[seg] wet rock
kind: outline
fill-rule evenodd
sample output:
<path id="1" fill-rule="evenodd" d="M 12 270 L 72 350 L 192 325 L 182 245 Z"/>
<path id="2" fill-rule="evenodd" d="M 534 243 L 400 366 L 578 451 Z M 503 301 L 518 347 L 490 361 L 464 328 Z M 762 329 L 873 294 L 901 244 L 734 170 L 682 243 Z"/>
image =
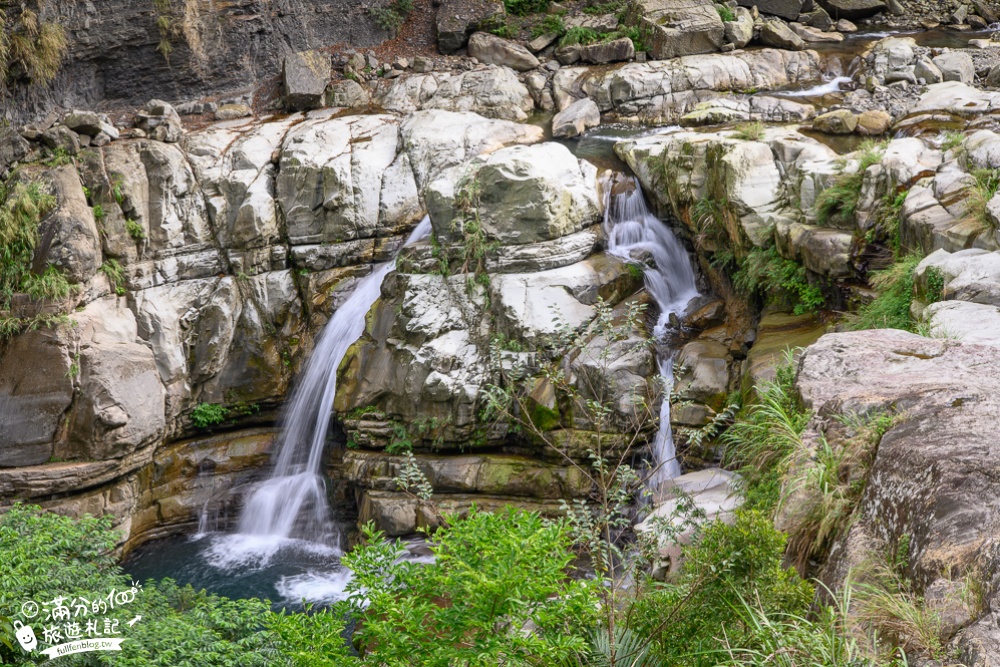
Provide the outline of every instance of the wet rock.
<path id="1" fill-rule="evenodd" d="M 462 48 L 473 33 L 506 16 L 504 5 L 498 0 L 442 0 L 437 10 L 436 29 L 438 48 L 442 54 L 451 54 Z"/>
<path id="2" fill-rule="evenodd" d="M 572 104 L 553 118 L 552 125 L 553 137 L 573 137 L 581 134 L 588 129 L 599 125 L 601 117 L 599 107 L 589 98 L 584 98 Z"/>
<path id="3" fill-rule="evenodd" d="M 772 381 L 775 377 L 775 369 L 784 361 L 784 356 L 788 350 L 797 350 L 795 356 L 797 360 L 803 350 L 821 337 L 825 332 L 825 328 L 813 314 L 800 315 L 784 312 L 769 312 L 762 317 L 758 326 L 756 338 L 743 365 L 743 387 L 748 390 L 764 381 Z"/>
<path id="4" fill-rule="evenodd" d="M 675 391 L 682 401 L 689 401 L 703 405 L 717 412 L 724 408 L 729 384 L 729 366 L 731 361 L 727 347 L 719 343 L 707 340 L 696 340 L 685 344 L 677 358 L 678 370 Z"/>
<path id="5" fill-rule="evenodd" d="M 517 71 L 527 71 L 537 68 L 540 64 L 537 58 L 522 45 L 484 32 L 476 32 L 469 40 L 468 51 L 469 55 L 483 63 L 509 67 Z"/>
<path id="6" fill-rule="evenodd" d="M 651 34 L 650 53 L 656 59 L 669 59 L 681 56 L 718 51 L 724 42 L 724 25 L 711 0 L 638 0 L 630 6 L 626 21 L 627 25 L 636 25 Z"/>
<path id="7" fill-rule="evenodd" d="M 596 64 L 604 64 L 632 60 L 635 55 L 634 43 L 628 37 L 585 46 L 581 50 L 581 59 L 585 62 Z"/>
<path id="8" fill-rule="evenodd" d="M 883 0 L 817 0 L 833 19 L 847 19 L 852 21 L 869 17 L 886 10 L 887 6 Z"/>
<path id="9" fill-rule="evenodd" d="M 283 78 L 286 105 L 292 110 L 316 108 L 322 106 L 324 94 L 331 77 L 331 65 L 330 56 L 318 50 L 293 53 L 285 57 L 283 65 Z"/>
<path id="10" fill-rule="evenodd" d="M 788 25 L 804 42 L 811 43 L 838 43 L 844 41 L 844 36 L 836 32 L 826 32 L 814 27 L 805 26 L 799 23 L 792 23 Z"/>
<path id="11" fill-rule="evenodd" d="M 934 64 L 940 69 L 944 81 L 956 81 L 967 84 L 973 83 L 975 78 L 975 67 L 970 54 L 954 51 L 936 56 L 933 60 Z"/>
<path id="12" fill-rule="evenodd" d="M 764 44 L 780 48 L 798 51 L 805 49 L 805 44 L 802 38 L 797 35 L 785 22 L 774 20 L 764 22 L 760 29 L 759 36 L 759 40 Z"/>
<path id="13" fill-rule="evenodd" d="M 836 21 L 835 27 L 838 32 L 847 33 L 852 33 L 857 32 L 857 26 L 849 20 L 845 19 L 841 19 Z"/>

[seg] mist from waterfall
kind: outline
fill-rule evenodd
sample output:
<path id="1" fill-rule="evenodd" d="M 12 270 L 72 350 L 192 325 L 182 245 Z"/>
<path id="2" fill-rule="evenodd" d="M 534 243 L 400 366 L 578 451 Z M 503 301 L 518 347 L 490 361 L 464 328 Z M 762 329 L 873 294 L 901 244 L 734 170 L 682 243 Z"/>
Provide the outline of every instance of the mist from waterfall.
<path id="1" fill-rule="evenodd" d="M 659 339 L 664 336 L 670 315 L 683 313 L 690 301 L 698 295 L 694 270 L 686 250 L 670 229 L 651 212 L 637 179 L 618 175 L 607 184 L 606 207 L 604 226 L 609 254 L 633 261 L 643 261 L 645 287 L 660 310 L 653 336 Z M 681 474 L 681 468 L 677 460 L 670 419 L 670 405 L 669 396 L 674 382 L 672 357 L 668 354 L 660 360 L 659 367 L 664 386 L 664 394 L 659 417 L 659 429 L 654 440 L 652 452 L 656 467 L 646 484 L 654 490 L 663 482 Z"/>
<path id="2" fill-rule="evenodd" d="M 336 546 L 339 535 L 329 515 L 325 478 L 321 471 L 322 459 L 330 423 L 337 382 L 337 371 L 349 347 L 360 338 L 364 330 L 367 313 L 378 298 L 383 279 L 395 267 L 395 258 L 378 266 L 359 282 L 349 297 L 326 324 L 308 361 L 283 415 L 281 432 L 277 440 L 277 458 L 270 478 L 257 486 L 245 503 L 238 527 L 239 534 L 283 539 L 294 538 Z M 408 238 L 404 246 L 425 238 L 430 232 L 430 221 L 426 216 Z"/>

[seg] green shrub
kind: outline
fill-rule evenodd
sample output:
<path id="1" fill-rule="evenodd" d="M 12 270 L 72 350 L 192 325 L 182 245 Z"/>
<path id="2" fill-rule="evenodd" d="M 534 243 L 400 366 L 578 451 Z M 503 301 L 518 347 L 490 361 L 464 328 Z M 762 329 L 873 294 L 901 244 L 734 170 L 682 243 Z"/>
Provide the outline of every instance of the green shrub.
<path id="1" fill-rule="evenodd" d="M 67 298 L 71 293 L 73 289 L 63 273 L 50 264 L 41 275 L 29 272 L 22 278 L 21 290 L 34 300 L 59 300 Z"/>
<path id="2" fill-rule="evenodd" d="M 19 67 L 33 83 L 46 84 L 54 78 L 60 69 L 62 60 L 67 48 L 67 41 L 64 28 L 56 23 L 45 22 L 40 20 L 37 12 L 22 4 L 21 12 L 17 20 L 10 19 L 4 9 L 0 7 L 0 85 Z"/>
<path id="3" fill-rule="evenodd" d="M 840 175 L 831 186 L 822 191 L 816 199 L 817 220 L 822 226 L 832 222 L 853 223 L 864 179 L 864 175 L 867 169 L 881 160 L 886 144 L 867 139 L 858 150 L 859 165 L 856 171 Z"/>
<path id="4" fill-rule="evenodd" d="M 412 10 L 414 5 L 414 0 L 394 0 L 386 7 L 372 7 L 368 10 L 379 26 L 388 32 L 396 34 L 405 22 L 406 18 Z"/>
<path id="5" fill-rule="evenodd" d="M 22 283 L 29 273 L 38 239 L 38 226 L 41 220 L 55 207 L 56 201 L 54 197 L 43 190 L 39 182 L 20 182 L 12 185 L 0 185 L 0 309 L 7 302 L 13 293 L 22 291 Z"/>
<path id="6" fill-rule="evenodd" d="M 806 614 L 813 597 L 813 588 L 793 570 L 782 565 L 786 537 L 772 526 L 768 513 L 750 510 L 739 510 L 732 526 L 720 520 L 709 524 L 692 545 L 684 549 L 684 562 L 676 582 L 664 584 L 647 583 L 631 612 L 632 630 L 653 640 L 655 653 L 670 665 L 714 667 L 722 662 L 725 645 L 736 646 L 748 651 L 756 649 L 761 642 L 757 630 L 740 611 L 744 601 L 751 601 L 766 614 Z"/>
<path id="7" fill-rule="evenodd" d="M 561 16 L 549 14 L 545 17 L 542 22 L 536 25 L 532 29 L 532 37 L 536 38 L 542 35 L 549 34 L 555 34 L 561 37 L 566 31 L 566 27 Z"/>
<path id="8" fill-rule="evenodd" d="M 205 428 L 222 423 L 229 417 L 229 410 L 224 406 L 219 404 L 203 403 L 199 403 L 194 409 L 191 414 L 192 423 L 198 428 Z"/>
<path id="9" fill-rule="evenodd" d="M 516 15 L 526 15 L 531 13 L 544 12 L 548 8 L 550 0 L 504 0 L 504 5 L 507 12 Z"/>
<path id="10" fill-rule="evenodd" d="M 600 42 L 602 38 L 600 34 L 591 28 L 577 26 L 567 29 L 559 44 L 561 46 L 566 46 L 579 44 L 586 45 Z"/>
<path id="11" fill-rule="evenodd" d="M 133 240 L 140 241 L 146 239 L 146 234 L 141 224 L 136 221 L 131 219 L 127 219 L 125 224 L 126 228 L 126 231 Z"/>
<path id="12" fill-rule="evenodd" d="M 932 266 L 927 268 L 925 276 L 926 286 L 926 292 L 925 296 L 928 303 L 935 303 L 942 300 L 944 295 L 945 277 L 941 270 L 937 267 Z"/>
<path id="13" fill-rule="evenodd" d="M 588 580 L 569 577 L 574 559 L 569 529 L 565 522 L 547 522 L 537 515 L 508 508 L 493 515 L 472 509 L 464 519 L 449 518 L 451 525 L 436 531 L 432 547 L 436 560 L 427 566 L 399 560 L 401 549 L 370 526 L 365 529 L 366 542 L 344 557 L 343 562 L 356 576 L 348 587 L 354 615 L 360 622 L 354 638 L 364 654 L 370 654 L 372 664 L 447 667 L 454 665 L 523 665 L 560 664 L 584 649 L 597 614 L 595 585 Z"/>
<path id="14" fill-rule="evenodd" d="M 583 8 L 583 13 L 594 15 L 601 15 L 613 13 L 620 13 L 627 7 L 627 0 L 612 0 L 607 2 L 590 5 Z"/>
<path id="15" fill-rule="evenodd" d="M 878 294 L 872 301 L 864 305 L 855 313 L 850 314 L 845 320 L 846 326 L 852 330 L 858 330 L 882 328 L 898 329 L 915 332 L 915 325 L 910 313 L 910 307 L 913 297 L 913 274 L 920 260 L 920 256 L 910 255 L 898 261 L 890 267 L 882 271 L 872 273 L 868 280 Z"/>
<path id="16" fill-rule="evenodd" d="M 727 22 L 736 21 L 736 16 L 730 7 L 720 4 L 716 4 L 715 7 L 722 21 Z"/>
<path id="17" fill-rule="evenodd" d="M 120 296 L 125 294 L 125 276 L 124 269 L 116 259 L 109 259 L 101 265 L 100 270 L 107 277 L 110 287 L 116 294 Z"/>
<path id="18" fill-rule="evenodd" d="M 987 205 L 1000 188 L 1000 169 L 977 169 L 972 171 L 974 182 L 970 188 L 969 194 L 966 199 L 967 215 L 977 222 L 981 230 L 991 230 L 996 231 L 996 226 L 988 211 Z"/>
<path id="19" fill-rule="evenodd" d="M 764 125 L 759 121 L 754 121 L 740 124 L 736 127 L 734 135 L 736 138 L 747 141 L 758 141 L 764 136 Z"/>
<path id="20" fill-rule="evenodd" d="M 773 245 L 766 248 L 753 248 L 745 257 L 738 261 L 739 268 L 732 276 L 734 286 L 744 294 L 761 296 L 770 303 L 781 304 L 786 303 L 792 306 L 795 314 L 802 314 L 819 311 L 825 303 L 822 291 L 819 287 L 809 283 L 806 268 L 794 261 L 779 256 L 776 249 Z"/>

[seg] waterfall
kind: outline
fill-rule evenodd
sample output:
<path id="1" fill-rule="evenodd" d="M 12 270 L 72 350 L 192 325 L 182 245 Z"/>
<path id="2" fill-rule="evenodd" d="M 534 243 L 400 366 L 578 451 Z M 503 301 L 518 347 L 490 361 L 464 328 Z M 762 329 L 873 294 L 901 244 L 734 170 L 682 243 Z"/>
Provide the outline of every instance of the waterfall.
<path id="1" fill-rule="evenodd" d="M 299 538 L 315 542 L 330 543 L 338 537 L 329 516 L 325 479 L 321 472 L 322 456 L 326 441 L 336 389 L 337 371 L 348 349 L 363 334 L 367 313 L 379 296 L 383 278 L 395 267 L 395 258 L 378 266 L 363 279 L 326 325 L 286 408 L 277 445 L 278 455 L 270 478 L 256 487 L 246 503 L 239 522 L 238 533 L 279 538 Z M 411 244 L 428 236 L 431 226 L 426 216 L 403 245 Z"/>
<path id="2" fill-rule="evenodd" d="M 617 175 L 607 186 L 605 221 L 604 225 L 609 253 L 633 261 L 637 260 L 645 263 L 644 280 L 647 290 L 661 311 L 653 335 L 658 339 L 664 336 L 670 315 L 682 313 L 690 301 L 698 295 L 695 274 L 687 252 L 672 231 L 651 212 L 636 178 Z M 666 354 L 659 365 L 665 393 L 659 416 L 659 429 L 653 442 L 653 455 L 656 468 L 647 485 L 654 489 L 663 482 L 679 475 L 681 471 L 677 461 L 670 420 L 669 394 L 673 385 L 673 359 Z"/>

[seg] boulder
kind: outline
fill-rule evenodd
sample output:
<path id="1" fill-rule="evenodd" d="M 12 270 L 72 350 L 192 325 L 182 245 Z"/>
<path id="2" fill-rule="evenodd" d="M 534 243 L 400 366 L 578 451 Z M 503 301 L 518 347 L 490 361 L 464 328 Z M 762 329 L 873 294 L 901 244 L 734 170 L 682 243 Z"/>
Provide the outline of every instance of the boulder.
<path id="1" fill-rule="evenodd" d="M 976 14 L 984 19 L 987 24 L 992 24 L 1000 22 L 1000 14 L 998 14 L 996 7 L 987 0 L 973 0 L 972 5 Z"/>
<path id="2" fill-rule="evenodd" d="M 553 118 L 552 125 L 552 133 L 554 137 L 573 137 L 582 134 L 588 129 L 600 125 L 601 116 L 600 111 L 595 102 L 589 98 L 584 98 L 572 104 Z"/>
<path id="3" fill-rule="evenodd" d="M 927 56 L 921 56 L 916 61 L 914 68 L 914 74 L 918 81 L 921 80 L 927 84 L 940 83 L 943 79 L 943 74 L 939 67 Z"/>
<path id="4" fill-rule="evenodd" d="M 869 17 L 887 10 L 887 6 L 884 0 L 818 0 L 819 3 L 829 14 L 834 20 L 845 19 L 852 21 Z"/>
<path id="5" fill-rule="evenodd" d="M 887 112 L 880 110 L 868 110 L 860 114 L 857 119 L 857 133 L 864 136 L 880 136 L 886 134 L 889 130 L 892 123 L 892 118 Z"/>
<path id="6" fill-rule="evenodd" d="M 75 284 L 84 283 L 96 274 L 102 262 L 100 235 L 94 215 L 85 197 L 77 170 L 71 165 L 64 165 L 47 172 L 46 177 L 51 192 L 56 196 L 57 207 L 39 223 L 38 234 L 42 242 L 36 247 L 32 265 L 33 270 L 40 274 L 50 265 L 58 268 L 70 282 Z"/>
<path id="7" fill-rule="evenodd" d="M 168 143 L 175 143 L 179 141 L 184 131 L 180 117 L 174 108 L 169 104 L 161 100 L 154 100 L 148 102 L 143 109 L 137 113 L 137 127 L 145 132 L 147 136 L 157 141 Z"/>
<path id="8" fill-rule="evenodd" d="M 700 54 L 718 51 L 724 43 L 724 26 L 712 0 L 633 0 L 626 15 L 626 23 L 639 27 L 644 33 L 649 35 L 650 53 L 656 59 L 670 59 L 680 56 Z"/>
<path id="9" fill-rule="evenodd" d="M 600 220 L 602 205 L 597 192 L 596 169 L 588 163 L 579 160 L 560 144 L 547 143 L 531 146 L 514 146 L 477 158 L 467 165 L 447 172 L 428 186 L 425 196 L 427 208 L 437 238 L 441 244 L 461 240 L 461 230 L 454 227 L 454 222 L 459 215 L 458 202 L 462 197 L 462 188 L 473 181 L 477 182 L 480 222 L 488 240 L 507 245 L 516 245 L 549 240 L 578 231 Z"/>
<path id="10" fill-rule="evenodd" d="M 499 0 L 443 0 L 438 8 L 435 25 L 438 48 L 442 54 L 452 54 L 465 46 L 470 36 L 475 32 L 494 22 L 504 18 L 506 14 L 504 6 Z"/>
<path id="11" fill-rule="evenodd" d="M 838 32 L 847 33 L 852 33 L 857 32 L 858 28 L 854 23 L 846 19 L 841 19 L 836 21 L 835 28 Z"/>
<path id="12" fill-rule="evenodd" d="M 844 37 L 841 33 L 833 32 L 826 32 L 817 28 L 803 25 L 799 23 L 792 23 L 788 25 L 804 42 L 811 43 L 838 43 L 843 41 Z"/>
<path id="13" fill-rule="evenodd" d="M 732 21 L 728 21 L 724 23 L 724 33 L 726 42 L 734 45 L 736 49 L 741 49 L 747 45 L 753 38 L 754 25 L 753 17 L 749 10 L 743 7 L 738 7 L 733 10 L 737 20 Z"/>
<path id="14" fill-rule="evenodd" d="M 56 125 L 43 132 L 41 136 L 42 142 L 45 146 L 54 151 L 62 151 L 69 155 L 77 155 L 81 147 L 80 135 L 79 135 L 63 125 Z"/>
<path id="15" fill-rule="evenodd" d="M 858 117 L 854 113 L 847 109 L 840 109 L 831 111 L 816 117 L 813 121 L 813 129 L 826 134 L 841 135 L 852 134 L 855 130 L 858 124 Z"/>
<path id="16" fill-rule="evenodd" d="M 87 111 L 73 111 L 63 119 L 63 124 L 75 132 L 89 136 L 93 138 L 103 132 L 112 140 L 118 139 L 119 135 L 118 131 L 105 115 Z"/>
<path id="17" fill-rule="evenodd" d="M 819 7 L 810 12 L 801 14 L 798 18 L 798 21 L 808 26 L 816 28 L 822 31 L 828 31 L 835 28 L 835 24 L 826 11 Z"/>
<path id="18" fill-rule="evenodd" d="M 914 277 L 919 293 L 926 294 L 929 273 L 932 269 L 939 274 L 943 282 L 939 298 L 1000 306 L 1000 252 L 989 252 L 979 249 L 968 249 L 950 253 L 942 249 L 938 249 L 923 259 L 914 272 Z"/>
<path id="19" fill-rule="evenodd" d="M 518 43 L 483 32 L 477 32 L 469 39 L 468 48 L 469 56 L 477 59 L 482 63 L 509 67 L 517 71 L 527 71 L 537 68 L 540 64 L 537 58 L 527 49 Z"/>
<path id="20" fill-rule="evenodd" d="M 1000 346 L 1000 307 L 995 305 L 949 300 L 931 304 L 924 309 L 921 320 L 926 323 L 929 335 L 936 338 L 955 340 L 979 345 Z"/>
<path id="21" fill-rule="evenodd" d="M 756 6 L 760 13 L 779 17 L 790 21 L 794 21 L 798 19 L 802 13 L 805 2 L 804 0 L 737 0 L 740 6 L 751 8 Z"/>
<path id="22" fill-rule="evenodd" d="M 580 53 L 582 61 L 594 64 L 604 64 L 632 60 L 635 56 L 635 50 L 633 42 L 629 37 L 583 46 Z"/>
<path id="23" fill-rule="evenodd" d="M 802 38 L 797 35 L 786 23 L 778 20 L 770 20 L 764 22 L 760 29 L 759 38 L 762 43 L 774 47 L 798 51 L 805 49 L 805 44 Z"/>
<path id="24" fill-rule="evenodd" d="M 989 71 L 985 80 L 985 85 L 992 88 L 1000 88 L 1000 65 L 994 65 Z"/>
<path id="25" fill-rule="evenodd" d="M 683 401 L 692 401 L 705 406 L 717 412 L 724 408 L 728 391 L 730 358 L 727 347 L 720 343 L 709 340 L 695 340 L 685 345 L 678 356 L 676 380 L 673 392 Z"/>
<path id="26" fill-rule="evenodd" d="M 330 87 L 327 97 L 327 102 L 328 106 L 351 108 L 364 108 L 371 105 L 371 98 L 366 88 L 356 81 L 350 79 L 346 79 L 335 83 Z"/>
<path id="27" fill-rule="evenodd" d="M 332 71 L 330 55 L 317 50 L 290 53 L 283 61 L 283 77 L 286 105 L 293 110 L 318 108 L 323 105 L 325 91 L 330 81 Z"/>
<path id="28" fill-rule="evenodd" d="M 0 128 L 0 177 L 3 177 L 6 171 L 14 164 L 27 156 L 31 148 L 27 141 L 16 131 L 11 128 Z"/>
<path id="29" fill-rule="evenodd" d="M 974 83 L 975 77 L 975 67 L 971 56 L 967 53 L 956 51 L 952 51 L 937 56 L 933 58 L 933 63 L 940 69 L 944 81 L 956 81 L 966 84 L 970 84 Z"/>

